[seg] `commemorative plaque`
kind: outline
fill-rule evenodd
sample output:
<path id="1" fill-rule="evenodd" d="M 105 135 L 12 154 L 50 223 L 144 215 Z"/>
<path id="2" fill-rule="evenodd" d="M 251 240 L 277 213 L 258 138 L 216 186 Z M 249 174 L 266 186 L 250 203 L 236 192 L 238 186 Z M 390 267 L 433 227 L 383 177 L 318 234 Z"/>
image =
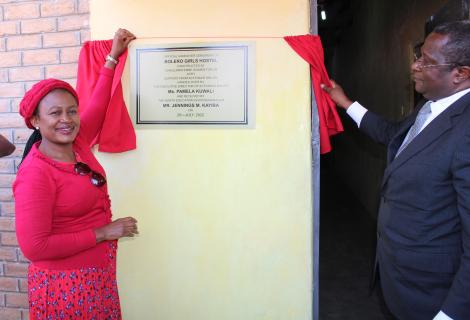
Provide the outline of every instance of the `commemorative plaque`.
<path id="1" fill-rule="evenodd" d="M 132 108 L 137 126 L 158 125 L 177 125 L 254 126 L 255 104 L 255 96 L 254 43 L 232 43 L 175 44 L 169 45 L 138 45 L 133 47 L 131 53 Z"/>

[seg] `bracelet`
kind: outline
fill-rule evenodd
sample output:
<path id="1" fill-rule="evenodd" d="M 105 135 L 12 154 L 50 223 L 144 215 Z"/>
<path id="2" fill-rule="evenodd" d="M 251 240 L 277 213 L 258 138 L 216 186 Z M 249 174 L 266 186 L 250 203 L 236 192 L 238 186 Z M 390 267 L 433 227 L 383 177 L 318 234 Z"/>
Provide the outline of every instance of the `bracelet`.
<path id="1" fill-rule="evenodd" d="M 117 65 L 118 64 L 118 60 L 113 57 L 112 56 L 108 54 L 109 55 L 107 55 L 105 60 L 108 61 L 109 61 Z"/>

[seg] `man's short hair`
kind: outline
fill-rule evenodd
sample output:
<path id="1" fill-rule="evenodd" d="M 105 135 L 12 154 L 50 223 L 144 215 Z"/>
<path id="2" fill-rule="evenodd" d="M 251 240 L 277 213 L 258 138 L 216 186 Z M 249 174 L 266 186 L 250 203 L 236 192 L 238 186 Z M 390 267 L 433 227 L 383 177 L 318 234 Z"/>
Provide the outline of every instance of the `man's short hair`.
<path id="1" fill-rule="evenodd" d="M 432 32 L 448 36 L 448 43 L 440 50 L 446 59 L 446 63 L 453 63 L 460 66 L 470 66 L 470 20 L 449 22 L 436 26 Z"/>

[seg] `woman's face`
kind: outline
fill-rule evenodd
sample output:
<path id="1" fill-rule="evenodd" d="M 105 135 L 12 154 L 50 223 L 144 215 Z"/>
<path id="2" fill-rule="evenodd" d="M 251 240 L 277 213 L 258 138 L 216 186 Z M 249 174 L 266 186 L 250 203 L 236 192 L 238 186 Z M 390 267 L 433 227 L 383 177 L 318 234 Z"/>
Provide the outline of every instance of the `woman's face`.
<path id="1" fill-rule="evenodd" d="M 72 94 L 71 94 L 65 90 L 58 89 L 52 91 L 43 98 L 38 105 L 37 114 L 31 118 L 31 122 L 34 127 L 39 127 L 42 139 L 54 144 L 65 145 L 73 143 L 78 133 L 80 125 L 80 121 L 77 102 Z"/>

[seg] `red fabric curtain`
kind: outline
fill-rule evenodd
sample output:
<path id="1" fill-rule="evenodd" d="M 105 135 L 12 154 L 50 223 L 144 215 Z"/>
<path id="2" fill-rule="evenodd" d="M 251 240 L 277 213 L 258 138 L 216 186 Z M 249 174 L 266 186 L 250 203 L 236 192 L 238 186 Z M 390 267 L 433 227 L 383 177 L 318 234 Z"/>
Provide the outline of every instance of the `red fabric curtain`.
<path id="1" fill-rule="evenodd" d="M 127 55 L 127 50 L 119 59 L 120 61 L 116 67 L 113 82 L 111 96 L 104 122 L 100 133 L 94 140 L 93 145 L 99 142 L 99 151 L 117 153 L 132 150 L 136 148 L 136 135 L 123 98 L 123 94 L 121 82 L 121 78 L 124 68 Z M 89 105 L 89 101 L 99 76 L 99 72 L 105 61 L 105 57 L 109 54 L 112 44 L 112 40 L 103 40 L 101 41 L 90 41 L 85 43 L 81 50 L 79 58 L 77 81 L 77 91 L 80 101 L 80 108 L 85 108 Z"/>
<path id="2" fill-rule="evenodd" d="M 284 37 L 285 41 L 291 46 L 294 51 L 310 64 L 312 83 L 318 109 L 320 140 L 320 154 L 331 152 L 331 145 L 329 137 L 336 134 L 344 131 L 342 124 L 336 110 L 336 106 L 327 93 L 322 90 L 320 86 L 322 83 L 330 86 L 330 81 L 324 65 L 324 53 L 321 41 L 318 36 L 310 35 L 302 35 L 298 36 L 288 36 Z"/>

